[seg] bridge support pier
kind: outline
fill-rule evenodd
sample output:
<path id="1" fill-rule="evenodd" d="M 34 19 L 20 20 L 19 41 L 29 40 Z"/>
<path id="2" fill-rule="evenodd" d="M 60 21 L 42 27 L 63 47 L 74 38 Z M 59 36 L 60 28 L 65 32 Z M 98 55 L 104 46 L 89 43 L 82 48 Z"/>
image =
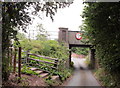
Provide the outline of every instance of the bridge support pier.
<path id="1" fill-rule="evenodd" d="M 69 54 L 69 67 L 73 66 L 71 64 L 71 47 L 69 45 L 69 51 L 70 49 Z"/>
<path id="2" fill-rule="evenodd" d="M 95 49 L 90 49 L 90 67 L 91 69 L 95 69 Z"/>

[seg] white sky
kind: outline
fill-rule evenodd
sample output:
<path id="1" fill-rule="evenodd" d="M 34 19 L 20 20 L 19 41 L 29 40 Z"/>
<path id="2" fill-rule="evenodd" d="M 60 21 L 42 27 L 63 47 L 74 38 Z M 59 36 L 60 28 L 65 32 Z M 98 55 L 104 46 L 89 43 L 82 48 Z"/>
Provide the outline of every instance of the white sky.
<path id="1" fill-rule="evenodd" d="M 82 17 L 79 15 L 82 15 L 83 7 L 84 7 L 83 5 L 83 1 L 81 0 L 74 0 L 74 3 L 69 6 L 71 7 L 67 7 L 63 9 L 58 9 L 58 10 L 57 12 L 53 18 L 54 18 L 54 22 L 51 22 L 53 21 L 49 18 L 51 17 L 46 17 L 43 13 L 42 16 L 43 19 L 41 20 L 40 18 L 36 17 L 32 24 L 33 25 L 31 25 L 28 27 L 30 31 L 31 30 L 36 30 L 37 28 L 36 29 L 37 24 L 43 24 L 43 26 L 50 35 L 50 38 L 53 39 L 58 37 L 58 33 L 59 29 L 57 28 L 62 27 L 66 27 L 70 30 L 77 31 L 81 30 L 79 28 L 80 25 L 82 25 Z M 31 31 L 30 35 L 32 39 L 33 38 L 37 35 L 37 32 L 32 33 L 34 32 L 32 31 Z M 55 31 L 56 32 L 51 32 L 51 31 Z"/>

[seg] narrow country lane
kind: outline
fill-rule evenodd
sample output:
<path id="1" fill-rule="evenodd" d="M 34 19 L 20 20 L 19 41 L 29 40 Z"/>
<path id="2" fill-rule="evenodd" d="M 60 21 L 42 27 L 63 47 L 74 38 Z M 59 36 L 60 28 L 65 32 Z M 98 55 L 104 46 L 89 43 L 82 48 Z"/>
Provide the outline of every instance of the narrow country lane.
<path id="1" fill-rule="evenodd" d="M 84 62 L 86 60 L 84 59 L 76 58 L 72 58 L 72 60 L 74 63 L 75 70 L 73 76 L 69 82 L 68 82 L 66 86 L 101 86 L 100 85 L 95 78 L 92 73 L 87 67 Z M 98 87 L 100 88 L 102 87 Z"/>

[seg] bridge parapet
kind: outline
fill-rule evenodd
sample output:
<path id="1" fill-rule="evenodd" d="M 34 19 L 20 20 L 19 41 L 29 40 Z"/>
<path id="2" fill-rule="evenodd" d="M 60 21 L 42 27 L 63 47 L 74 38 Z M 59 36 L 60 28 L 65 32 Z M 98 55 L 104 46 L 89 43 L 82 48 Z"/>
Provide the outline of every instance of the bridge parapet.
<path id="1" fill-rule="evenodd" d="M 64 43 L 69 46 L 70 45 L 89 45 L 91 44 L 86 44 L 82 42 L 82 38 L 81 40 L 76 39 L 76 34 L 78 33 L 82 33 L 82 31 L 71 31 L 67 29 L 69 28 L 65 28 L 61 27 L 59 29 L 59 35 L 58 40 L 60 43 Z"/>

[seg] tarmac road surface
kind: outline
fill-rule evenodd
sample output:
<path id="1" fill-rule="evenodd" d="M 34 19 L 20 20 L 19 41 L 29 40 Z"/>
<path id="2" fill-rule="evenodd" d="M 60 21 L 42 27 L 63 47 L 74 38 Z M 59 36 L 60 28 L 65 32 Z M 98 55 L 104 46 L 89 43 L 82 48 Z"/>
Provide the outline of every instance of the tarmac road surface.
<path id="1" fill-rule="evenodd" d="M 100 87 L 100 85 L 93 75 L 91 71 L 87 68 L 86 64 L 84 63 L 85 59 L 76 58 L 72 58 L 71 61 L 75 62 L 74 63 L 75 70 L 73 76 L 66 86 L 85 86 L 83 87 L 88 86 L 96 86 L 98 88 L 98 87 L 101 88 L 103 87 Z"/>

